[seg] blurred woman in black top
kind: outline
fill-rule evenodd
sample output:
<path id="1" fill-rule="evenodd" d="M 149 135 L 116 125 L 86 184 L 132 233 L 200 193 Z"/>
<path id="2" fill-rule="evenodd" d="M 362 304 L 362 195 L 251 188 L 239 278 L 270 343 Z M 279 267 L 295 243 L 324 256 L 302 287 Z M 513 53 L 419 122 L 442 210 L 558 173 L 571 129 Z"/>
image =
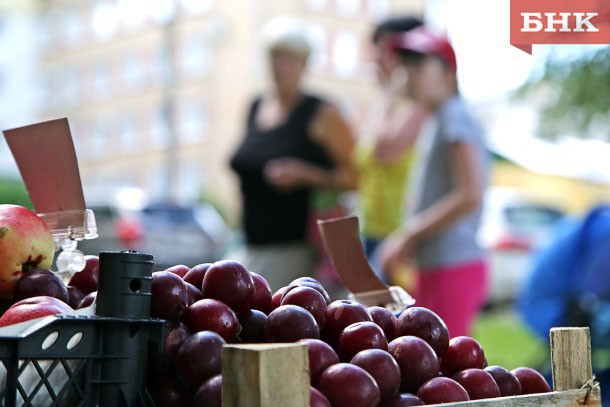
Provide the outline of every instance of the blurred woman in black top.
<path id="1" fill-rule="evenodd" d="M 242 218 L 246 241 L 245 255 L 240 259 L 250 270 L 265 276 L 275 291 L 295 278 L 311 274 L 314 265 L 315 257 L 306 240 L 308 224 L 310 220 L 312 196 L 318 189 L 352 189 L 357 182 L 350 160 L 354 142 L 350 128 L 334 106 L 318 97 L 303 92 L 301 80 L 305 72 L 310 48 L 300 21 L 285 18 L 277 18 L 266 26 L 266 42 L 273 87 L 269 92 L 255 98 L 250 107 L 246 124 L 245 136 L 231 159 L 231 166 L 240 179 L 242 198 Z"/>

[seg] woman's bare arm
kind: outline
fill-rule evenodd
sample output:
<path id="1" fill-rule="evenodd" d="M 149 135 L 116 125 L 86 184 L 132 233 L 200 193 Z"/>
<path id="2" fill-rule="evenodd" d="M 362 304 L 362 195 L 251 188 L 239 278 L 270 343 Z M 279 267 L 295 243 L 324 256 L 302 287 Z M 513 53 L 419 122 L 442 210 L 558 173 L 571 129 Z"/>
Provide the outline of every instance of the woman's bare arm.
<path id="1" fill-rule="evenodd" d="M 354 139 L 350 127 L 334 107 L 324 104 L 319 110 L 312 124 L 310 131 L 313 139 L 321 145 L 330 157 L 334 164 L 333 168 L 329 169 L 298 159 L 289 157 L 274 160 L 268 163 L 265 169 L 265 175 L 268 181 L 280 189 L 288 190 L 303 186 L 308 187 L 333 188 L 344 190 L 354 189 L 357 184 L 356 172 L 353 166 L 351 157 L 354 146 Z"/>
<path id="2" fill-rule="evenodd" d="M 481 170 L 478 165 L 475 149 L 469 144 L 462 142 L 453 142 L 450 147 L 451 151 L 452 173 L 454 177 L 454 187 L 450 192 L 429 207 L 407 221 L 405 225 L 387 238 L 383 243 L 380 249 L 381 262 L 384 270 L 392 270 L 397 265 L 409 260 L 417 246 L 418 241 L 437 234 L 480 205 L 483 193 L 479 174 Z"/>

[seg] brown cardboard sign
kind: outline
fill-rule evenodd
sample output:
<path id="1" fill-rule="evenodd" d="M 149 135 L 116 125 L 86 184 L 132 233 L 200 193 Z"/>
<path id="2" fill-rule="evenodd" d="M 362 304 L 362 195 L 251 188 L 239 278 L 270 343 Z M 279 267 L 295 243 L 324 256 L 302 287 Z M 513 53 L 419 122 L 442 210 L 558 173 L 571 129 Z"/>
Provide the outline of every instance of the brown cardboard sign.
<path id="1" fill-rule="evenodd" d="M 356 293 L 381 290 L 387 290 L 388 288 L 377 276 L 370 266 L 367 259 L 360 239 L 359 224 L 358 218 L 354 216 L 350 216 L 334 219 L 317 221 L 323 240 L 324 244 L 333 264 L 337 270 L 346 286 L 352 293 Z"/>
<path id="2" fill-rule="evenodd" d="M 67 119 L 63 118 L 3 131 L 8 145 L 15 159 L 23 180 L 35 209 L 39 213 L 62 212 L 72 210 L 85 210 L 85 204 L 77 160 L 72 138 Z"/>
<path id="3" fill-rule="evenodd" d="M 359 220 L 355 215 L 327 220 L 318 220 L 318 226 L 322 236 L 324 245 L 333 263 L 345 285 L 351 292 L 350 298 L 366 306 L 383 306 L 397 313 L 414 304 L 415 300 L 403 289 L 397 286 L 388 287 L 373 271 L 367 259 L 360 238 L 359 229 Z"/>

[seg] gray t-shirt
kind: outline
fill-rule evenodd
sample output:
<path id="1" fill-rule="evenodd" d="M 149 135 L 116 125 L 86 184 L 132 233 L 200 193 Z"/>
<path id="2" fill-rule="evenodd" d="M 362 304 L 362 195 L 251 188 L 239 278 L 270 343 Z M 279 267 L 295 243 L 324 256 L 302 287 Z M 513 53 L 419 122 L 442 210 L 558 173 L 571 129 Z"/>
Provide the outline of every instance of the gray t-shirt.
<path id="1" fill-rule="evenodd" d="M 426 209 L 450 192 L 453 187 L 450 145 L 455 142 L 467 143 L 474 149 L 480 176 L 481 188 L 485 187 L 488 181 L 489 161 L 482 129 L 468 111 L 463 101 L 458 95 L 443 104 L 433 119 L 432 130 L 427 134 L 423 134 L 418 147 L 416 170 L 418 180 L 414 180 L 413 213 L 416 214 Z M 483 258 L 483 250 L 477 245 L 476 236 L 480 221 L 481 211 L 480 207 L 453 223 L 438 234 L 422 241 L 418 244 L 415 260 L 418 268 L 426 268 L 453 265 Z"/>

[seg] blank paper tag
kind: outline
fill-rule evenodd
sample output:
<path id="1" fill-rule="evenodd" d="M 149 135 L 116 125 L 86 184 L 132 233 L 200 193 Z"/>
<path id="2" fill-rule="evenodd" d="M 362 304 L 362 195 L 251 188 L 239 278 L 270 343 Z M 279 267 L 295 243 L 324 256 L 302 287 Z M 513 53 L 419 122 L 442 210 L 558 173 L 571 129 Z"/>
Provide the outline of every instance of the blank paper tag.
<path id="1" fill-rule="evenodd" d="M 322 221 L 318 220 L 318 226 L 322 236 L 324 244 L 333 264 L 347 288 L 353 293 L 358 293 L 382 290 L 388 291 L 388 286 L 381 281 L 371 268 L 365 255 L 360 238 L 358 217 L 353 216 L 346 217 Z M 391 298 L 389 294 L 387 298 Z"/>
<path id="2" fill-rule="evenodd" d="M 39 213 L 60 212 L 70 210 L 85 210 L 85 204 L 76 155 L 67 119 L 63 118 L 18 128 L 2 131 L 16 162 L 35 209 Z"/>

